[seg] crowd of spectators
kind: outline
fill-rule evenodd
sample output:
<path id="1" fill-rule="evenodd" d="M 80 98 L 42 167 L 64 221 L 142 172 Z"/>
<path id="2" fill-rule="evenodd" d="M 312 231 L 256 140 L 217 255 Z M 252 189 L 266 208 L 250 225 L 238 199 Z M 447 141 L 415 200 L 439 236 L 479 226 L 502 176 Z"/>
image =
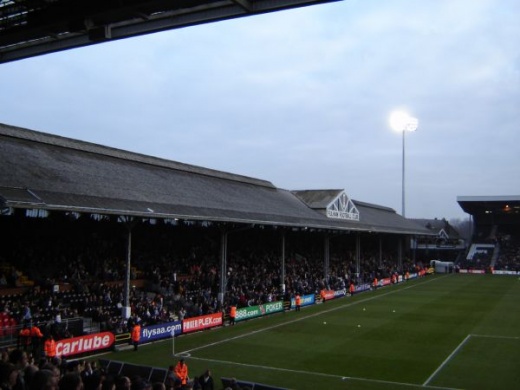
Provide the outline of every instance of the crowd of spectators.
<path id="1" fill-rule="evenodd" d="M 520 240 L 519 240 L 511 235 L 504 235 L 499 238 L 499 243 L 500 247 L 498 256 L 494 267 L 496 270 L 500 270 L 513 271 L 520 272 Z"/>
<path id="2" fill-rule="evenodd" d="M 323 289 L 346 289 L 350 284 L 369 283 L 376 277 L 380 279 L 398 271 L 402 272 L 411 271 L 416 265 L 406 258 L 402 270 L 397 269 L 396 253 L 385 252 L 380 260 L 379 253 L 368 246 L 361 254 L 359 273 L 355 258 L 354 243 L 344 243 L 331 249 L 328 272 L 325 276 L 323 253 L 323 238 L 319 236 L 289 237 L 285 257 L 285 271 L 283 275 L 278 234 L 248 231 L 230 237 L 226 268 L 226 293 L 222 301 L 218 300 L 220 289 L 220 237 L 207 228 L 199 226 L 179 227 L 174 234 L 169 226 L 151 226 L 137 231 L 133 236 L 131 278 L 133 282 L 140 279 L 129 291 L 131 313 L 145 324 L 152 324 L 217 312 L 227 313 L 231 305 L 248 306 L 280 300 L 287 300 L 294 294 L 317 294 Z M 126 255 L 125 231 L 114 229 L 113 225 L 98 222 L 93 226 L 75 221 L 74 229 L 61 226 L 51 239 L 44 234 L 49 230 L 44 221 L 37 220 L 31 227 L 36 232 L 12 240 L 9 247 L 2 252 L 0 262 L 33 281 L 34 285 L 16 294 L 4 295 L 0 301 L 0 312 L 20 324 L 28 321 L 43 324 L 43 329 L 57 338 L 67 337 L 71 330 L 62 325 L 68 318 L 89 317 L 102 329 L 124 334 L 129 331 L 129 324 L 121 315 L 124 302 L 124 281 L 126 274 Z"/>
<path id="3" fill-rule="evenodd" d="M 495 270 L 520 272 L 520 232 L 515 231 L 514 229 L 509 232 L 499 232 L 494 225 L 492 231 L 492 235 L 482 234 L 478 235 L 487 237 L 479 248 L 477 243 L 477 251 L 470 257 L 466 257 L 456 263 L 459 269 L 469 269 L 489 271 L 492 269 Z"/>
<path id="4" fill-rule="evenodd" d="M 192 389 L 204 390 L 201 386 L 196 387 L 191 386 L 195 381 L 190 382 L 190 386 L 181 387 L 177 380 L 169 374 L 165 381 L 150 382 L 145 378 L 137 375 L 129 376 L 122 374 L 113 374 L 108 372 L 102 367 L 98 365 L 96 360 L 89 361 L 85 360 L 68 360 L 57 357 L 51 359 L 45 358 L 36 358 L 31 354 L 20 349 L 15 349 L 10 351 L 3 350 L 0 362 L 0 389 L 5 390 L 159 390 Z M 200 376 L 202 381 L 210 374 L 210 370 Z M 215 387 L 205 387 L 212 390 Z"/>

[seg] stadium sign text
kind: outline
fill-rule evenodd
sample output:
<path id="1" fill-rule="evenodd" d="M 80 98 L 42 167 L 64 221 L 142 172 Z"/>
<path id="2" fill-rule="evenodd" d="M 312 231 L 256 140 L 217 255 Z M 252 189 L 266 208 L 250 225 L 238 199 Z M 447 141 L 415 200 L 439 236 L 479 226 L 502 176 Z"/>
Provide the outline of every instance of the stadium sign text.
<path id="1" fill-rule="evenodd" d="M 277 312 L 282 312 L 284 309 L 282 301 L 276 301 L 271 303 L 237 309 L 235 320 L 238 321 L 259 317 L 265 315 L 271 314 Z"/>
<path id="2" fill-rule="evenodd" d="M 115 339 L 113 334 L 109 332 L 103 332 L 94 334 L 71 338 L 61 340 L 56 343 L 56 352 L 58 356 L 70 356 L 109 348 L 113 344 Z"/>
<path id="3" fill-rule="evenodd" d="M 357 213 L 346 212 L 335 210 L 329 210 L 331 209 L 327 210 L 327 215 L 329 218 L 333 218 L 349 220 L 359 220 L 359 214 Z"/>
<path id="4" fill-rule="evenodd" d="M 182 334 L 182 325 L 181 321 L 175 321 L 175 322 L 160 324 L 161 325 L 147 326 L 141 330 L 141 343 L 145 343 L 150 341 L 162 339 L 172 337 L 172 334 L 177 335 Z"/>
<path id="5" fill-rule="evenodd" d="M 182 325 L 183 333 L 187 333 L 201 330 L 222 325 L 223 321 L 222 313 L 213 313 L 215 314 L 210 314 L 191 318 L 183 320 Z"/>

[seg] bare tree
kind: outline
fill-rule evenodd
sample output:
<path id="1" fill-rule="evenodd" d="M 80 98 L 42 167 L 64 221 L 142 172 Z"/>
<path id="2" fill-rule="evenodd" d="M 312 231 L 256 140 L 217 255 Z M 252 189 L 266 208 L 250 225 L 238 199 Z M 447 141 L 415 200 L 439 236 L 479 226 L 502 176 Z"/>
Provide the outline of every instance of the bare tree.
<path id="1" fill-rule="evenodd" d="M 459 235 L 467 242 L 471 242 L 472 230 L 472 223 L 470 218 L 464 219 L 456 218 L 449 220 L 449 224 L 458 231 Z"/>

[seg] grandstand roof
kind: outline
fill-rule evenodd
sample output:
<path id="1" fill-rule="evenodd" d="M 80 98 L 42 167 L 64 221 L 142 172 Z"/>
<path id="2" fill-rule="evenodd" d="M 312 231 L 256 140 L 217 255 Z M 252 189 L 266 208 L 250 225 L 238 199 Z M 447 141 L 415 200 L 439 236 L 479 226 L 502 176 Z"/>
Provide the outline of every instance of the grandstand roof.
<path id="1" fill-rule="evenodd" d="M 348 220 L 329 218 L 319 209 L 314 209 L 291 192 L 277 188 L 268 181 L 190 165 L 7 125 L 0 124 L 0 202 L 3 209 L 38 209 L 121 216 L 227 222 L 338 230 L 381 232 L 405 234 L 430 234 L 427 229 L 399 215 L 392 209 L 361 202 L 354 202 L 359 214 L 359 220 Z"/>
<path id="2" fill-rule="evenodd" d="M 516 214 L 519 219 L 520 217 L 520 195 L 505 195 L 503 196 L 458 196 L 457 201 L 463 210 L 467 213 L 472 215 L 485 214 Z"/>
<path id="3" fill-rule="evenodd" d="M 329 2 L 340 0 L 172 0 L 31 0 L 0 0 L 0 63 L 17 60 L 43 54 L 136 36 L 206 23 Z"/>

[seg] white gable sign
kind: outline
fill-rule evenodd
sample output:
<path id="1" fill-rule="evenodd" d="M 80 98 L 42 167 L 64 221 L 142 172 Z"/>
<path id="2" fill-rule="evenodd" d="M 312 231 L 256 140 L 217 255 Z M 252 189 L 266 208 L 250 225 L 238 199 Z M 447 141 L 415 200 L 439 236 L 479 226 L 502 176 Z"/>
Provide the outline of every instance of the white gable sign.
<path id="1" fill-rule="evenodd" d="M 352 220 L 359 221 L 359 212 L 352 201 L 349 198 L 345 192 L 341 192 L 341 194 L 328 205 L 326 211 L 327 217 L 331 218 L 348 220 Z"/>

